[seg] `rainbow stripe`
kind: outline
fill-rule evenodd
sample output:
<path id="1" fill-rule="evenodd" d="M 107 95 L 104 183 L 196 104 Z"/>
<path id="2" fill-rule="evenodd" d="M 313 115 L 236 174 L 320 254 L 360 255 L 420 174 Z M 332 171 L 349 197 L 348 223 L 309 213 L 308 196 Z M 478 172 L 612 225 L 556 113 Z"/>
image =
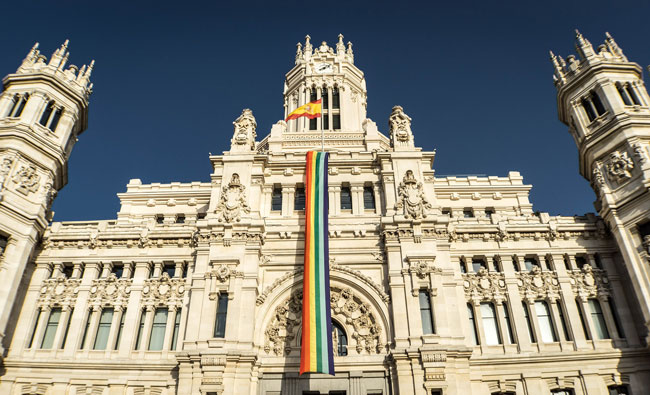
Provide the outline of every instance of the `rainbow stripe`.
<path id="1" fill-rule="evenodd" d="M 305 243 L 302 323 L 303 321 L 302 335 L 300 374 L 307 372 L 318 372 L 334 375 L 331 314 L 330 303 L 329 257 L 328 234 L 328 153 L 311 151 L 307 153 L 306 170 Z"/>

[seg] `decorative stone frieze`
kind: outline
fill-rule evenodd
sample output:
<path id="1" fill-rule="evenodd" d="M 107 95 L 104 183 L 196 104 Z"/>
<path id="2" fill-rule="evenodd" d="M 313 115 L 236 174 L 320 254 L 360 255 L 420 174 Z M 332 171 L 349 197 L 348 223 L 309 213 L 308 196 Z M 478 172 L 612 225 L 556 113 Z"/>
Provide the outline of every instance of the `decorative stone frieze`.
<path id="1" fill-rule="evenodd" d="M 30 164 L 28 165 L 22 165 L 12 178 L 13 181 L 16 185 L 14 189 L 24 195 L 28 195 L 30 192 L 32 193 L 37 191 L 40 185 L 40 177 L 37 173 L 36 167 Z"/>
<path id="2" fill-rule="evenodd" d="M 522 298 L 528 300 L 544 299 L 555 300 L 559 299 L 559 283 L 556 272 L 548 271 L 542 271 L 539 267 L 535 266 L 530 272 L 517 272 L 516 274 L 519 291 Z"/>
<path id="3" fill-rule="evenodd" d="M 485 268 L 481 268 L 477 273 L 469 273 L 463 274 L 463 285 L 466 297 L 475 303 L 479 303 L 482 301 L 492 301 L 501 302 L 506 299 L 507 292 L 504 274 L 499 272 L 488 272 Z"/>
<path id="4" fill-rule="evenodd" d="M 403 215 L 408 219 L 410 218 L 415 220 L 425 218 L 427 217 L 427 211 L 431 209 L 432 205 L 428 201 L 424 192 L 422 183 L 416 180 L 412 171 L 411 170 L 407 170 L 402 182 L 400 184 L 398 190 L 398 200 L 395 206 L 396 209 L 403 210 Z"/>
<path id="5" fill-rule="evenodd" d="M 330 296 L 332 313 L 332 317 L 339 317 L 345 321 L 341 323 L 350 338 L 354 340 L 356 353 L 366 353 L 370 354 L 383 352 L 385 346 L 381 338 L 382 329 L 368 304 L 364 302 L 355 294 L 351 288 L 344 288 L 332 287 Z M 286 356 L 291 353 L 298 329 L 301 324 L 302 298 L 302 289 L 293 292 L 289 298 L 275 309 L 273 319 L 264 332 L 265 337 L 264 350 L 267 354 L 272 353 L 278 356 Z"/>
<path id="6" fill-rule="evenodd" d="M 608 172 L 616 181 L 621 182 L 632 177 L 631 171 L 634 167 L 632 160 L 628 156 L 627 152 L 614 151 L 610 154 L 609 159 L 609 163 L 607 164 L 607 168 Z"/>
<path id="7" fill-rule="evenodd" d="M 123 306 L 127 306 L 132 284 L 132 279 L 126 278 L 118 278 L 112 273 L 106 278 L 93 280 L 90 289 L 90 293 L 89 300 L 91 305 L 104 306 L 102 305 Z"/>
<path id="8" fill-rule="evenodd" d="M 240 179 L 238 174 L 234 172 L 228 185 L 223 187 L 222 190 L 219 202 L 215 211 L 218 216 L 218 220 L 225 223 L 240 222 L 242 214 L 250 212 L 250 208 L 246 202 L 245 186 L 241 184 Z"/>
<path id="9" fill-rule="evenodd" d="M 568 271 L 570 278 L 570 282 L 574 292 L 581 300 L 585 300 L 596 297 L 601 298 L 605 298 L 609 297 L 610 282 L 605 271 L 598 269 L 594 269 L 589 265 L 585 265 L 579 270 L 572 270 Z"/>
<path id="10" fill-rule="evenodd" d="M 180 307 L 186 292 L 186 282 L 184 278 L 170 278 L 167 273 L 163 273 L 159 278 L 147 279 L 144 282 L 142 290 L 142 303 L 146 306 L 157 306 L 159 305 Z"/>
<path id="11" fill-rule="evenodd" d="M 41 288 L 38 302 L 40 306 L 51 306 L 55 305 L 62 306 L 74 306 L 78 293 L 81 282 L 81 279 L 67 279 L 63 277 L 59 277 L 57 278 L 44 280 Z"/>

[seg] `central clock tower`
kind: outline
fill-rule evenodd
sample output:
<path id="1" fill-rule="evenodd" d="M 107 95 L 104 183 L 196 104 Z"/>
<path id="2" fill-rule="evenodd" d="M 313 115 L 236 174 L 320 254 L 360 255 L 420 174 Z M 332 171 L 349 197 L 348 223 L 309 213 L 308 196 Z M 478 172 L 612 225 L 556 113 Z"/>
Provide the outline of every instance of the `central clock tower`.
<path id="1" fill-rule="evenodd" d="M 351 43 L 344 44 L 343 36 L 339 35 L 336 47 L 332 48 L 324 41 L 315 49 L 310 40 L 310 36 L 306 36 L 305 44 L 298 43 L 295 62 L 295 66 L 286 74 L 284 93 L 284 103 L 285 117 L 295 109 L 311 101 L 323 99 L 323 113 L 321 118 L 312 120 L 301 118 L 289 121 L 287 127 L 288 132 L 320 132 L 324 130 L 327 134 L 337 132 L 362 132 L 362 123 L 366 118 L 366 84 L 363 72 L 354 65 L 354 57 Z"/>

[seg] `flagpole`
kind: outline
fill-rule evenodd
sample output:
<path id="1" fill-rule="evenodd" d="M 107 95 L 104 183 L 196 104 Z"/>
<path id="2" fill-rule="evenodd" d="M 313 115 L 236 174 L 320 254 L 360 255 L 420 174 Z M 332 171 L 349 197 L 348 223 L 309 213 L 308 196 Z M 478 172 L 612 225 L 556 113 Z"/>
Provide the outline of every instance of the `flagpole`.
<path id="1" fill-rule="evenodd" d="M 324 120 L 323 113 L 323 103 L 322 88 L 321 91 L 321 152 L 324 152 L 324 126 L 323 118 Z"/>

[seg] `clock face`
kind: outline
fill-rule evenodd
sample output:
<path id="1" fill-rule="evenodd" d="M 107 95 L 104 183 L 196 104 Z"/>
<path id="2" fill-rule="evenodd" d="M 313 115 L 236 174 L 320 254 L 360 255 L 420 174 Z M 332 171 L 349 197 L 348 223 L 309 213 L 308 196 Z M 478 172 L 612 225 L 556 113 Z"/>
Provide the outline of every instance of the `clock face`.
<path id="1" fill-rule="evenodd" d="M 319 63 L 315 65 L 315 71 L 318 73 L 330 73 L 333 71 L 333 67 L 332 64 L 328 63 Z"/>

